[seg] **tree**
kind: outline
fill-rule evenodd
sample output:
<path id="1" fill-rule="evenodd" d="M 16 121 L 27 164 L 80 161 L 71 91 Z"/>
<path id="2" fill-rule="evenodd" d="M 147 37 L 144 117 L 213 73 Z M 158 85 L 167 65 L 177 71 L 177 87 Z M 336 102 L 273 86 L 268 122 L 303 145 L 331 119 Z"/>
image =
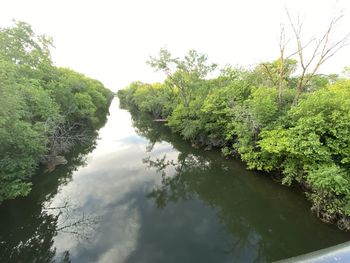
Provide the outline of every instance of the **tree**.
<path id="1" fill-rule="evenodd" d="M 82 142 L 84 135 L 81 129 L 94 128 L 99 120 L 98 110 L 105 115 L 112 95 L 100 82 L 88 78 L 71 70 L 60 70 L 53 65 L 50 56 L 51 38 L 35 34 L 30 25 L 23 22 L 16 22 L 13 27 L 5 28 L 0 28 L 0 156 L 0 203 L 4 200 L 27 195 L 31 189 L 31 177 L 40 161 L 44 160 L 46 156 L 61 153 L 68 149 L 75 142 Z"/>
<path id="2" fill-rule="evenodd" d="M 173 58 L 169 51 L 163 48 L 159 51 L 159 57 L 151 57 L 147 64 L 148 64 L 157 71 L 161 71 L 165 73 L 167 77 L 167 83 L 173 88 L 178 89 L 181 100 L 185 107 L 188 107 L 191 100 L 195 91 L 201 84 L 208 74 L 214 70 L 218 66 L 215 64 L 209 64 L 208 61 L 207 55 L 199 53 L 195 50 L 191 50 L 185 55 L 183 59 Z"/>
<path id="3" fill-rule="evenodd" d="M 57 104 L 52 100 L 47 92 L 41 87 L 36 86 L 34 82 L 18 79 L 19 71 L 18 67 L 12 62 L 0 60 L 0 143 L 0 203 L 6 199 L 11 199 L 17 196 L 23 196 L 29 193 L 31 184 L 29 179 L 37 164 L 41 155 L 46 152 L 47 136 L 48 132 L 54 130 L 56 125 L 59 120 L 59 110 Z"/>
<path id="4" fill-rule="evenodd" d="M 51 77 L 53 69 L 50 52 L 50 48 L 53 47 L 53 42 L 52 38 L 45 35 L 39 35 L 35 33 L 30 25 L 24 22 L 14 20 L 15 26 L 6 28 L 0 28 L 0 58 L 12 62 L 17 65 L 21 73 L 20 78 L 27 77 L 35 78 L 44 81 Z"/>
<path id="5" fill-rule="evenodd" d="M 297 66 L 297 61 L 293 59 L 287 58 L 284 56 L 284 52 L 285 47 L 283 43 L 285 37 L 281 36 L 280 52 L 280 56 L 277 60 L 270 62 L 266 62 L 260 63 L 255 69 L 255 73 L 259 74 L 261 79 L 259 84 L 269 87 L 277 88 L 278 92 L 278 100 L 279 108 L 282 108 L 283 100 L 283 92 L 287 85 L 290 80 L 291 76 L 295 71 Z"/>

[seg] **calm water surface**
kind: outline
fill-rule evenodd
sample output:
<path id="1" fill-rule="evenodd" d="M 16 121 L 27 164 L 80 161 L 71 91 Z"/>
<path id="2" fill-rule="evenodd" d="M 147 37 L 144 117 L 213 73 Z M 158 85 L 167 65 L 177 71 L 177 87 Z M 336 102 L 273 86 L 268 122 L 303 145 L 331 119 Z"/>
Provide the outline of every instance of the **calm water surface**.
<path id="1" fill-rule="evenodd" d="M 197 150 L 168 131 L 164 126 L 153 122 L 145 116 L 131 116 L 129 112 L 119 109 L 117 98 L 112 103 L 107 123 L 99 132 L 97 143 L 75 150 L 69 157 L 69 163 L 50 173 L 38 172 L 34 180 L 34 188 L 29 197 L 6 202 L 0 206 L 0 262 L 181 262 L 268 262 L 316 250 L 350 240 L 349 235 L 321 222 L 311 214 L 309 205 L 301 194 L 272 182 L 270 178 L 247 171 L 241 162 L 222 158 L 218 152 Z"/>

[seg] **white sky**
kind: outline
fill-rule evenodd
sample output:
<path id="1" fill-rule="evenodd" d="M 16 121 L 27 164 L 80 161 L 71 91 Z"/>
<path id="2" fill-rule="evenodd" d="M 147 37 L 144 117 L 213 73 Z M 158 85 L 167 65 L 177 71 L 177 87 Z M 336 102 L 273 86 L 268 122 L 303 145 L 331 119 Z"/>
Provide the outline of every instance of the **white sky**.
<path id="1" fill-rule="evenodd" d="M 161 79 L 161 75 L 156 73 L 144 62 L 152 55 L 156 55 L 160 48 L 165 46 L 178 57 L 191 49 L 208 54 L 210 60 L 223 66 L 227 64 L 248 66 L 256 64 L 264 60 L 272 60 L 278 58 L 278 42 L 280 23 L 287 23 L 285 8 L 288 8 L 295 16 L 298 12 L 304 20 L 305 28 L 305 42 L 321 29 L 325 29 L 325 25 L 334 12 L 344 9 L 345 16 L 336 30 L 344 35 L 350 31 L 350 1 L 342 0 L 242 0 L 215 0 L 210 1 L 200 0 L 123 0 L 0 0 L 0 27 L 11 25 L 12 18 L 30 23 L 37 33 L 50 35 L 54 38 L 55 50 L 51 51 L 56 65 L 68 67 L 100 80 L 110 89 L 117 90 L 136 80 L 154 82 Z M 350 46 L 347 46 L 326 64 L 321 70 L 326 73 L 340 73 L 344 66 L 350 66 Z"/>

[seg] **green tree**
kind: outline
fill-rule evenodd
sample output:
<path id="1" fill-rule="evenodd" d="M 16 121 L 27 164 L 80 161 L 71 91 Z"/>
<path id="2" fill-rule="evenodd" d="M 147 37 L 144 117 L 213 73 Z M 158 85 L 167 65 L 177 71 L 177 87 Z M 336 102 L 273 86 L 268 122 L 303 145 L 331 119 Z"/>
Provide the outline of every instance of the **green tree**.
<path id="1" fill-rule="evenodd" d="M 68 150 L 67 144 L 71 146 L 73 141 L 80 142 L 83 135 L 82 130 L 98 123 L 98 110 L 105 115 L 112 95 L 110 91 L 103 87 L 102 83 L 88 78 L 71 70 L 57 69 L 52 63 L 49 49 L 52 45 L 52 38 L 35 34 L 30 25 L 17 21 L 13 27 L 0 29 L 0 143 L 0 203 L 4 200 L 28 194 L 31 188 L 31 176 L 40 162 L 44 161 L 49 153 L 61 154 L 63 149 Z"/>
<path id="2" fill-rule="evenodd" d="M 195 92 L 202 84 L 208 74 L 214 70 L 218 66 L 215 64 L 209 64 L 207 56 L 204 54 L 199 53 L 195 50 L 191 50 L 185 55 L 183 59 L 173 58 L 169 51 L 165 49 L 161 49 L 158 58 L 152 56 L 147 63 L 153 68 L 157 71 L 161 71 L 165 73 L 167 77 L 167 84 L 176 89 L 177 89 L 182 102 L 186 108 L 188 107 L 193 97 Z"/>

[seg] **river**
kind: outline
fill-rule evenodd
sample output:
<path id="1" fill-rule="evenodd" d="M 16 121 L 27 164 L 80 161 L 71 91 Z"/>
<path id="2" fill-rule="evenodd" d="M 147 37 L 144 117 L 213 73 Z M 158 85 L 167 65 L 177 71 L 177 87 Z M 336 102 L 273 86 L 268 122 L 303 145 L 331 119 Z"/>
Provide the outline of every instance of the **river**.
<path id="1" fill-rule="evenodd" d="M 237 160 L 228 160 L 222 157 L 219 152 L 196 149 L 172 133 L 162 124 L 156 123 L 145 116 L 132 116 L 129 112 L 118 108 L 118 100 L 114 99 L 110 108 L 110 114 L 104 127 L 100 129 L 97 142 L 83 148 L 78 147 L 68 157 L 68 165 L 58 167 L 50 174 L 40 170 L 35 177 L 33 190 L 28 197 L 5 202 L 0 207 L 0 262 L 136 262 L 269 262 L 313 251 L 350 240 L 350 235 L 320 221 L 310 211 L 310 205 L 299 191 L 279 185 L 269 177 L 246 170 L 244 164 Z"/>

